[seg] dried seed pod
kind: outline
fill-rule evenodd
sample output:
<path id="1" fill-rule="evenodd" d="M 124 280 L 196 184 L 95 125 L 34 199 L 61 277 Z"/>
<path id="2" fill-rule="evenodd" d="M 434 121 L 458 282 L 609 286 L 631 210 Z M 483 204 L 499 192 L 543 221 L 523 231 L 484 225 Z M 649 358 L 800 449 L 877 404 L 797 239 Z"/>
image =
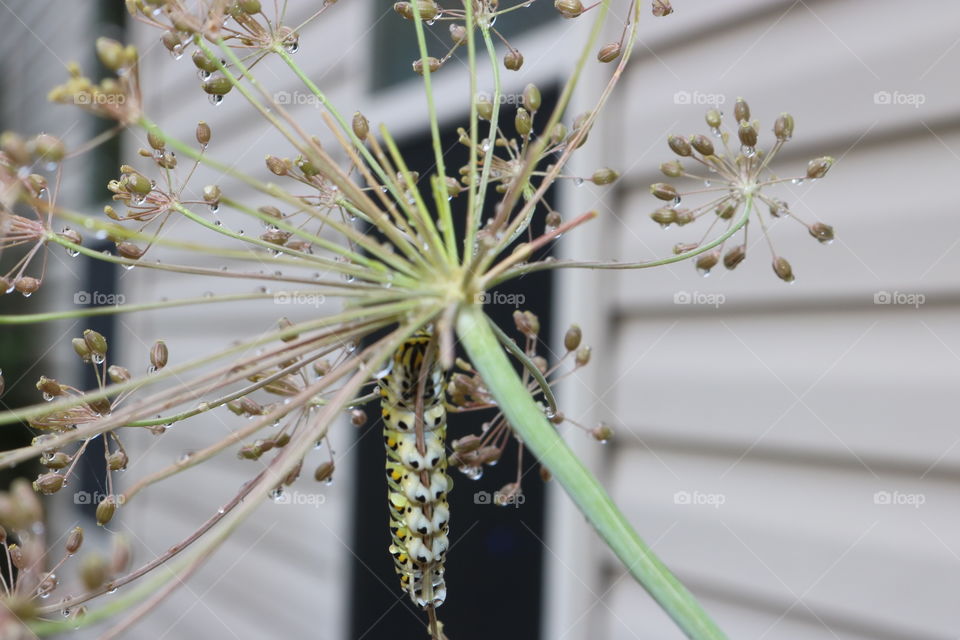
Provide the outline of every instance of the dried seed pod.
<path id="1" fill-rule="evenodd" d="M 773 262 L 773 270 L 780 279 L 786 282 L 793 282 L 795 279 L 790 263 L 785 258 L 777 256 Z"/>
<path id="2" fill-rule="evenodd" d="M 601 168 L 594 172 L 591 178 L 591 180 L 594 184 L 602 186 L 611 184 L 619 178 L 619 173 L 609 168 Z"/>
<path id="3" fill-rule="evenodd" d="M 750 109 L 748 103 L 742 98 L 738 97 L 734 107 L 734 117 L 738 123 L 743 123 L 749 121 L 750 117 Z"/>
<path id="4" fill-rule="evenodd" d="M 575 351 L 580 345 L 582 338 L 582 330 L 578 325 L 574 324 L 567 329 L 564 338 L 564 343 L 565 349 L 569 352 Z"/>
<path id="5" fill-rule="evenodd" d="M 664 207 L 651 212 L 650 216 L 653 221 L 665 227 L 676 222 L 676 210 L 668 207 Z"/>
<path id="6" fill-rule="evenodd" d="M 736 212 L 739 207 L 739 202 L 732 199 L 728 199 L 720 203 L 716 209 L 716 214 L 722 219 L 730 219 Z"/>
<path id="7" fill-rule="evenodd" d="M 233 86 L 230 80 L 227 77 L 220 76 L 209 79 L 201 85 L 203 90 L 209 95 L 220 96 L 226 95 L 228 93 L 232 90 Z"/>
<path id="8" fill-rule="evenodd" d="M 731 249 L 724 255 L 723 260 L 724 265 L 727 269 L 731 270 L 737 267 L 746 257 L 746 245 L 740 245 Z"/>
<path id="9" fill-rule="evenodd" d="M 809 233 L 815 238 L 822 243 L 830 243 L 834 238 L 834 231 L 833 227 L 821 222 L 817 222 L 809 227 Z"/>
<path id="10" fill-rule="evenodd" d="M 522 67 L 524 59 L 522 54 L 516 50 L 509 50 L 504 57 L 504 66 L 509 70 L 517 71 Z"/>
<path id="11" fill-rule="evenodd" d="M 756 146 L 758 139 L 758 135 L 754 125 L 746 121 L 740 122 L 738 129 L 738 137 L 742 145 L 752 148 Z"/>
<path id="12" fill-rule="evenodd" d="M 661 163 L 660 170 L 666 177 L 679 177 L 683 175 L 683 168 L 680 162 L 676 160 Z"/>
<path id="13" fill-rule="evenodd" d="M 117 507 L 116 499 L 113 495 L 109 495 L 98 504 L 96 510 L 96 521 L 99 526 L 103 526 L 110 522 L 114 515 Z"/>
<path id="14" fill-rule="evenodd" d="M 106 37 L 98 37 L 95 43 L 96 53 L 101 63 L 108 69 L 115 72 L 123 68 L 126 63 L 126 59 L 124 47 L 120 42 Z"/>
<path id="15" fill-rule="evenodd" d="M 531 113 L 535 113 L 539 110 L 542 103 L 542 99 L 540 91 L 534 84 L 527 84 L 524 90 L 522 99 L 524 107 Z"/>
<path id="16" fill-rule="evenodd" d="M 55 380 L 42 375 L 36 384 L 36 388 L 47 396 L 52 397 L 64 395 L 65 393 L 61 385 Z"/>
<path id="17" fill-rule="evenodd" d="M 716 109 L 711 109 L 706 112 L 705 117 L 705 121 L 708 126 L 712 129 L 719 129 L 722 123 L 722 115 L 720 111 Z"/>
<path id="18" fill-rule="evenodd" d="M 335 465 L 332 461 L 328 461 L 319 465 L 315 471 L 314 478 L 317 482 L 326 482 L 331 479 L 335 469 Z"/>
<path id="19" fill-rule="evenodd" d="M 41 457 L 41 464 L 51 469 L 62 469 L 67 467 L 72 461 L 71 456 L 61 451 L 59 451 L 45 457 Z"/>
<path id="20" fill-rule="evenodd" d="M 366 140 L 369 134 L 369 122 L 365 116 L 361 112 L 357 111 L 353 116 L 352 121 L 352 128 L 353 132 L 360 141 Z"/>
<path id="21" fill-rule="evenodd" d="M 650 186 L 650 191 L 657 199 L 668 201 L 673 201 L 680 197 L 675 188 L 671 185 L 666 183 L 655 183 Z"/>
<path id="22" fill-rule="evenodd" d="M 677 225 L 682 226 L 694 222 L 696 218 L 694 212 L 687 208 L 683 208 L 681 209 L 675 209 L 674 221 Z"/>
<path id="23" fill-rule="evenodd" d="M 584 6 L 580 0 L 555 0 L 554 5 L 555 9 L 560 13 L 563 18 L 570 19 L 580 16 L 584 11 Z"/>
<path id="24" fill-rule="evenodd" d="M 471 434 L 455 440 L 450 443 L 455 452 L 460 453 L 467 453 L 475 451 L 481 447 L 482 443 L 482 437 Z"/>
<path id="25" fill-rule="evenodd" d="M 604 45 L 599 51 L 597 55 L 598 60 L 603 63 L 608 63 L 618 59 L 622 51 L 622 46 L 620 42 L 614 42 Z"/>
<path id="26" fill-rule="evenodd" d="M 98 588 L 104 584 L 108 578 L 108 568 L 107 563 L 104 557 L 98 553 L 94 552 L 84 556 L 81 562 L 80 573 L 81 579 L 85 587 L 89 590 L 93 590 Z"/>
<path id="27" fill-rule="evenodd" d="M 367 423 L 368 417 L 366 412 L 360 409 L 355 409 L 350 412 L 350 420 L 352 425 L 356 427 L 362 426 Z"/>
<path id="28" fill-rule="evenodd" d="M 133 243 L 124 241 L 116 244 L 117 253 L 122 257 L 132 260 L 138 260 L 144 255 L 145 249 L 140 247 Z"/>
<path id="29" fill-rule="evenodd" d="M 668 145 L 673 152 L 682 157 L 687 157 L 692 156 L 692 151 L 690 143 L 681 136 L 672 135 L 667 138 Z"/>
<path id="30" fill-rule="evenodd" d="M 36 278 L 28 276 L 24 276 L 17 278 L 14 282 L 14 289 L 25 296 L 33 295 L 40 287 L 41 281 Z"/>
<path id="31" fill-rule="evenodd" d="M 600 442 L 604 443 L 610 440 L 614 434 L 613 429 L 608 424 L 601 422 L 595 427 L 590 432 L 594 439 Z"/>
<path id="32" fill-rule="evenodd" d="M 498 506 L 508 506 L 522 502 L 522 492 L 520 484 L 515 482 L 504 485 L 494 495 L 494 503 Z"/>
<path id="33" fill-rule="evenodd" d="M 280 176 L 286 176 L 289 172 L 289 161 L 272 155 L 267 155 L 265 161 L 268 169 L 274 174 Z"/>
<path id="34" fill-rule="evenodd" d="M 158 371 L 162 369 L 166 366 L 168 359 L 168 349 L 164 341 L 158 340 L 153 345 L 150 352 L 150 358 L 151 366 L 154 371 Z"/>
<path id="35" fill-rule="evenodd" d="M 69 533 L 65 546 L 66 554 L 73 555 L 78 551 L 82 545 L 83 541 L 83 529 L 77 525 Z"/>
<path id="36" fill-rule="evenodd" d="M 548 468 L 540 464 L 539 469 L 539 473 L 540 477 L 543 482 L 549 482 L 552 478 L 552 474 Z"/>
<path id="37" fill-rule="evenodd" d="M 467 44 L 467 33 L 465 28 L 463 25 L 451 24 L 449 28 L 450 36 L 454 44 L 459 45 Z"/>
<path id="38" fill-rule="evenodd" d="M 165 147 L 165 141 L 156 130 L 151 130 L 147 132 L 147 139 L 149 146 L 153 149 L 158 151 L 162 151 Z"/>
<path id="39" fill-rule="evenodd" d="M 34 490 L 45 495 L 50 495 L 59 491 L 64 485 L 65 479 L 63 475 L 53 472 L 42 474 L 33 482 Z"/>
<path id="40" fill-rule="evenodd" d="M 484 95 L 480 95 L 475 101 L 478 117 L 484 120 L 491 121 L 493 114 L 493 105 L 488 97 Z"/>
<path id="41" fill-rule="evenodd" d="M 434 73 L 438 71 L 442 63 L 438 58 L 431 56 L 427 58 L 427 64 L 430 73 Z M 414 72 L 420 75 L 423 75 L 424 69 L 423 59 L 415 60 L 412 65 Z"/>
<path id="42" fill-rule="evenodd" d="M 529 112 L 525 108 L 521 107 L 517 109 L 515 120 L 515 128 L 518 135 L 525 137 L 529 135 L 532 129 L 532 119 Z"/>
<path id="43" fill-rule="evenodd" d="M 127 468 L 128 462 L 128 457 L 124 451 L 119 450 L 112 453 L 107 456 L 107 465 L 110 471 L 119 471 Z"/>
<path id="44" fill-rule="evenodd" d="M 793 135 L 794 127 L 794 119 L 789 113 L 782 113 L 776 120 L 774 126 L 774 132 L 777 139 L 783 142 L 789 141 Z"/>
<path id="45" fill-rule="evenodd" d="M 592 350 L 590 346 L 581 346 L 576 353 L 575 359 L 575 363 L 577 367 L 581 367 L 587 365 L 590 361 Z"/>
<path id="46" fill-rule="evenodd" d="M 74 338 L 72 341 L 72 345 L 78 356 L 80 356 L 83 362 L 89 362 L 91 359 L 91 351 L 85 340 L 81 338 Z"/>
<path id="47" fill-rule="evenodd" d="M 701 254 L 697 259 L 695 263 L 697 270 L 704 274 L 708 274 L 712 268 L 716 266 L 720 259 L 720 253 L 718 249 L 713 251 Z"/>
<path id="48" fill-rule="evenodd" d="M 710 139 L 703 135 L 693 135 L 689 141 L 693 148 L 704 156 L 713 156 L 715 152 L 714 145 Z"/>
<path id="49" fill-rule="evenodd" d="M 204 121 L 199 121 L 195 131 L 195 136 L 198 143 L 203 146 L 207 146 L 210 141 L 212 133 L 211 127 Z"/>
<path id="50" fill-rule="evenodd" d="M 104 357 L 108 349 L 107 342 L 103 335 L 96 331 L 88 329 L 83 331 L 83 337 L 87 345 L 92 353 L 94 358 L 99 357 Z"/>
<path id="51" fill-rule="evenodd" d="M 810 161 L 807 166 L 806 177 L 810 179 L 818 179 L 824 177 L 835 161 L 831 156 L 824 156 Z"/>
<path id="52" fill-rule="evenodd" d="M 534 338 L 539 334 L 540 326 L 539 318 L 530 311 L 522 311 L 516 310 L 513 314 L 515 325 L 518 331 L 527 337 Z"/>
<path id="53" fill-rule="evenodd" d="M 669 0 L 653 0 L 652 5 L 652 15 L 656 17 L 663 17 L 673 13 L 673 9 Z"/>
<path id="54" fill-rule="evenodd" d="M 118 384 L 129 381 L 131 377 L 129 370 L 124 367 L 117 365 L 111 365 L 107 371 L 108 375 L 113 383 Z"/>

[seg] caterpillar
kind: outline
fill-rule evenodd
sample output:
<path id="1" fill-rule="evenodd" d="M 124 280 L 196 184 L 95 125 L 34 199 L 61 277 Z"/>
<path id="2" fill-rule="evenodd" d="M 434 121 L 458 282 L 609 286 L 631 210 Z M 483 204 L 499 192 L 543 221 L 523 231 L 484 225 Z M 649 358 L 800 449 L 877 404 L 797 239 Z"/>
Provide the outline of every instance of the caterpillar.
<path id="1" fill-rule="evenodd" d="M 419 607 L 432 610 L 445 600 L 444 562 L 448 547 L 449 513 L 447 494 L 452 487 L 452 479 L 447 475 L 446 438 L 446 414 L 443 371 L 435 355 L 436 347 L 430 332 L 420 332 L 407 339 L 394 352 L 389 372 L 379 380 L 384 439 L 386 448 L 386 472 L 392 541 L 389 547 L 402 587 Z"/>

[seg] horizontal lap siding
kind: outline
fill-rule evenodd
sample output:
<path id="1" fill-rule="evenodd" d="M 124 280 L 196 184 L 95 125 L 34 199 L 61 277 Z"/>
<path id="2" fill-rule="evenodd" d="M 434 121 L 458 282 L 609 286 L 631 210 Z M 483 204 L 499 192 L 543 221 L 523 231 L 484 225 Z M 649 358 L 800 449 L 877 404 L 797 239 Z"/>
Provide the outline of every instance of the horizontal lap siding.
<path id="1" fill-rule="evenodd" d="M 351 491 L 347 479 L 353 475 L 349 425 L 338 424 L 330 431 L 337 458 L 337 483 L 330 487 L 312 480 L 313 469 L 328 457 L 327 448 L 308 454 L 301 477 L 288 491 L 323 504 L 277 504 L 267 501 L 168 602 L 138 625 L 136 632 L 144 637 L 186 637 L 259 638 L 285 636 L 337 640 L 346 637 L 349 582 Z M 214 131 L 208 154 L 266 182 L 279 180 L 264 167 L 264 155 L 297 156 L 290 143 L 253 112 L 240 94 L 233 90 L 218 108 L 209 105 L 188 55 L 176 63 L 164 57 L 146 57 L 150 81 L 145 87 L 153 118 L 176 136 L 192 143 L 197 120 L 207 120 Z M 320 306 L 275 304 L 270 300 L 184 307 L 122 317 L 126 359 L 138 370 L 145 366 L 149 346 L 156 339 L 167 340 L 173 366 L 231 347 L 236 339 L 252 339 L 274 330 L 281 315 L 300 323 L 340 311 L 340 301 L 330 301 Z M 144 492 L 118 514 L 117 528 L 136 532 L 137 559 L 144 562 L 191 533 L 229 499 L 264 465 L 257 461 L 238 461 L 234 445 L 216 458 Z M 366 46 L 359 30 L 368 15 L 366 4 L 338 4 L 303 34 L 296 60 L 350 116 L 365 87 L 348 79 L 366 75 Z M 145 457 L 136 467 L 144 474 L 162 468 L 187 452 L 198 450 L 249 423 L 220 407 L 201 418 L 179 424 L 161 438 L 142 433 L 132 448 L 132 458 Z M 281 288 L 271 282 L 196 276 L 136 268 L 123 274 L 122 283 L 130 303 L 197 297 L 206 294 L 254 293 L 261 286 L 273 291 Z M 174 249 L 163 249 L 151 257 L 172 264 L 187 264 L 217 270 L 228 263 L 233 271 L 272 273 L 277 270 L 310 278 L 320 269 L 301 270 L 279 265 L 266 252 L 262 261 L 237 261 Z M 221 172 L 201 167 L 184 192 L 184 199 L 201 199 L 202 186 L 217 183 L 226 195 L 254 208 L 272 202 Z M 178 221 L 163 237 L 203 245 L 236 249 L 236 242 L 187 221 Z M 216 214 L 203 205 L 190 205 L 197 214 L 255 238 L 264 230 L 260 222 L 223 207 Z M 261 63 L 257 76 L 272 91 L 304 91 L 278 59 Z M 318 108 L 302 104 L 289 110 L 308 130 L 322 135 L 326 129 Z M 206 372 L 254 354 L 252 348 L 203 368 Z M 138 31 L 143 49 L 155 43 L 156 32 Z M 134 133 L 128 141 L 131 153 L 146 143 Z M 292 9 L 294 25 L 307 14 L 306 6 Z M 313 284 L 283 285 L 283 289 L 312 289 Z M 181 171 L 192 164 L 183 154 L 178 154 Z M 271 403 L 279 398 L 260 394 L 256 399 Z"/>
<path id="2" fill-rule="evenodd" d="M 664 179 L 655 168 L 670 157 L 665 135 L 704 132 L 703 113 L 710 105 L 675 104 L 675 92 L 722 93 L 728 120 L 737 95 L 748 99 L 766 141 L 775 115 L 789 110 L 797 120 L 796 136 L 775 164 L 780 175 L 803 174 L 807 159 L 827 153 L 839 159 L 826 180 L 772 191 L 804 219 L 834 224 L 838 240 L 822 247 L 792 220 L 774 220 L 770 226 L 777 251 L 792 262 L 798 281 L 787 287 L 771 273 L 769 253 L 756 222 L 751 228 L 748 258 L 734 273 L 720 268 L 707 280 L 699 277 L 690 263 L 599 278 L 603 291 L 590 296 L 605 308 L 609 331 L 595 352 L 603 366 L 590 415 L 617 425 L 615 444 L 605 452 L 602 477 L 641 534 L 702 600 L 731 638 L 946 638 L 955 636 L 960 555 L 956 481 L 960 473 L 960 434 L 953 419 L 960 357 L 959 221 L 952 187 L 960 170 L 960 97 L 950 76 L 960 57 L 955 41 L 960 8 L 945 3 L 912 12 L 895 2 L 870 3 L 870 23 L 897 29 L 894 40 L 865 25 L 864 7 L 852 2 L 737 2 L 706 25 L 699 7 L 679 7 L 669 22 L 647 22 L 643 47 L 612 111 L 622 119 L 597 131 L 605 145 L 594 152 L 601 163 L 624 169 L 624 178 L 604 206 L 604 238 L 593 250 L 600 256 L 634 261 L 669 254 L 674 243 L 698 240 L 706 225 L 661 230 L 647 217 L 658 205 L 646 185 Z M 579 600 L 567 638 L 680 638 L 680 633 L 607 552 L 585 537 L 600 572 L 599 586 Z M 918 107 L 875 103 L 875 92 L 922 93 L 926 102 Z M 922 306 L 874 304 L 880 292 L 923 295 Z M 720 306 L 676 303 L 677 294 L 694 296 L 723 295 Z M 702 188 L 696 182 L 676 180 L 678 188 Z M 703 202 L 690 195 L 681 206 Z"/>

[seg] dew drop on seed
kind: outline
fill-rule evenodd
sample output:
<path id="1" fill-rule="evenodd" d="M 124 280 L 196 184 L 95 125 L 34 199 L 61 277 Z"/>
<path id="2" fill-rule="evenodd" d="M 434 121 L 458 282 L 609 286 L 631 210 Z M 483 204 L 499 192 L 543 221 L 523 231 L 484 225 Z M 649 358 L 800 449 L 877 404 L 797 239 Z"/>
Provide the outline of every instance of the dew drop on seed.
<path id="1" fill-rule="evenodd" d="M 670 208 L 675 208 L 679 206 L 681 202 L 681 198 L 680 196 L 676 196 L 671 202 L 670 204 Z"/>
<path id="2" fill-rule="evenodd" d="M 742 145 L 740 149 L 742 154 L 747 158 L 753 158 L 756 154 L 756 149 L 754 146 Z"/>
<path id="3" fill-rule="evenodd" d="M 223 101 L 223 96 L 219 95 L 211 94 L 208 98 L 210 103 L 215 106 L 221 105 Z"/>
<path id="4" fill-rule="evenodd" d="M 718 127 L 711 127 L 710 131 L 713 136 L 719 138 L 723 137 L 722 136 L 722 132 L 720 128 Z"/>
<path id="5" fill-rule="evenodd" d="M 707 268 L 697 267 L 697 270 L 700 275 L 705 278 L 709 277 L 711 273 L 711 269 Z"/>

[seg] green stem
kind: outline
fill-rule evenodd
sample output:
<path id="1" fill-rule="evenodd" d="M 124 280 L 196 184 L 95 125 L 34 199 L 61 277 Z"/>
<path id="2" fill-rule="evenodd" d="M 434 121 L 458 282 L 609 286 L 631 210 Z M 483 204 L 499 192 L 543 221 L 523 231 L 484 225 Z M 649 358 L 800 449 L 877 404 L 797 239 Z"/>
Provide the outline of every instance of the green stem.
<path id="1" fill-rule="evenodd" d="M 629 571 L 685 633 L 687 637 L 696 640 L 720 640 L 726 637 L 688 591 L 669 571 L 642 540 L 600 484 L 584 466 L 546 418 L 525 387 L 501 348 L 481 307 L 472 304 L 461 309 L 457 323 L 457 333 L 471 360 L 510 423 L 527 448 L 545 465 Z"/>
<path id="2" fill-rule="evenodd" d="M 749 219 L 753 203 L 753 195 L 746 195 L 744 211 L 731 227 L 722 234 L 710 242 L 689 251 L 660 259 L 640 262 L 611 262 L 569 261 L 537 262 L 518 266 L 507 271 L 483 284 L 487 289 L 501 283 L 530 273 L 549 269 L 568 268 L 577 268 L 615 270 L 637 269 L 661 266 L 682 261 L 706 252 L 722 244 L 728 239 L 745 226 Z"/>

